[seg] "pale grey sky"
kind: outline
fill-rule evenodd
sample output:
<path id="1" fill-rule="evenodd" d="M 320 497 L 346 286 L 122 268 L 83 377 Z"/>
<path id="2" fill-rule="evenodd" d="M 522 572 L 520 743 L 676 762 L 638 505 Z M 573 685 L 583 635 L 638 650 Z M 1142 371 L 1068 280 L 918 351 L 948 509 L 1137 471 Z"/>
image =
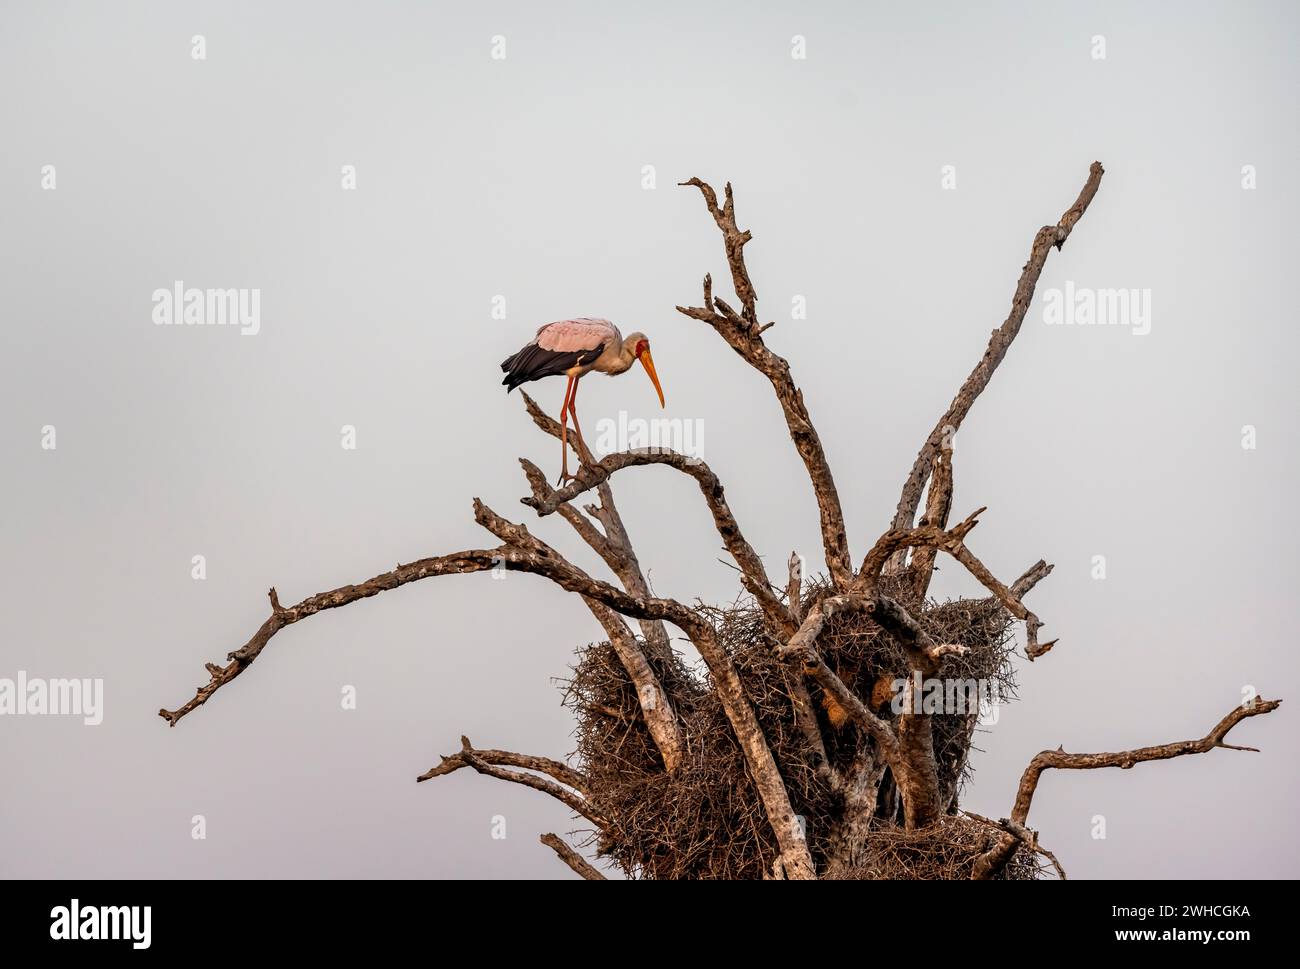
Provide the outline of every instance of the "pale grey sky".
<path id="1" fill-rule="evenodd" d="M 1297 652 L 1295 302 L 1297 11 L 1292 3 L 686 4 L 377 3 L 4 3 L 0 8 L 0 286 L 4 306 L 0 438 L 5 458 L 0 675 L 103 677 L 105 721 L 0 716 L 0 876 L 568 877 L 536 835 L 578 827 L 544 796 L 465 773 L 417 787 L 413 780 L 466 733 L 477 743 L 561 757 L 573 743 L 554 680 L 598 629 L 578 600 L 529 575 L 429 580 L 286 629 L 249 673 L 171 731 L 155 713 L 188 699 L 208 662 L 243 643 L 265 617 L 272 583 L 286 603 L 426 555 L 490 543 L 470 518 L 473 495 L 526 522 L 518 454 L 551 467 L 559 457 L 500 386 L 497 363 L 551 318 L 596 314 L 651 335 L 671 417 L 703 421 L 706 454 L 751 542 L 773 563 L 818 550 L 816 508 L 768 387 L 705 327 L 672 311 L 698 298 L 702 273 L 726 277 L 718 235 L 685 177 L 733 182 L 770 345 L 789 359 L 834 464 L 856 557 L 884 530 L 914 452 L 1003 317 L 1034 232 L 1071 204 L 1095 158 L 1108 169 L 1099 196 L 1039 285 L 1150 290 L 1151 328 L 1046 326 L 1040 304 L 964 429 L 956 450 L 956 512 L 990 505 L 970 545 L 1008 580 L 1042 555 L 1057 566 L 1030 601 L 1061 645 L 1021 673 L 1021 698 L 981 740 L 971 810 L 1007 814 L 1021 769 L 1039 748 L 1110 749 L 1202 736 L 1252 685 L 1266 696 L 1300 697 Z M 1031 820 L 1074 877 L 1295 876 L 1298 735 L 1288 706 L 1233 734 L 1262 754 L 1224 752 L 1120 771 L 1046 775 Z M 640 469 L 616 482 L 620 503 L 656 590 L 679 598 L 732 599 L 736 586 L 692 484 L 665 470 Z M 175 282 L 261 291 L 261 331 L 153 325 L 151 294 Z M 638 376 L 584 381 L 583 419 L 654 413 L 650 384 Z M 529 524 L 594 569 L 557 520 Z M 949 565 L 934 591 L 975 593 Z M 529 387 L 555 413 L 563 382 Z M 340 709 L 342 686 L 356 686 L 357 710 Z M 357 449 L 340 447 L 342 425 L 357 427 Z M 343 165 L 356 166 L 357 189 L 341 190 Z M 806 297 L 807 320 L 790 319 L 794 297 Z M 43 426 L 56 427 L 57 450 L 41 448 Z"/>

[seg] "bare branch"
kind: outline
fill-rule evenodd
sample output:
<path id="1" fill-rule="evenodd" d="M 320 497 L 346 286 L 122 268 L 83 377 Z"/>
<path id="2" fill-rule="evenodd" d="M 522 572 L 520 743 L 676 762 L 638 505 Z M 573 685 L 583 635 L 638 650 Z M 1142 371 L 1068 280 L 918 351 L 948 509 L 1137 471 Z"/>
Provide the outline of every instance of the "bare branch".
<path id="1" fill-rule="evenodd" d="M 787 597 L 787 608 L 793 621 L 800 624 L 803 618 L 802 605 L 800 600 L 801 594 L 803 563 L 797 552 L 792 552 L 788 564 L 788 578 L 786 591 Z"/>
<path id="2" fill-rule="evenodd" d="M 969 572 L 994 594 L 1014 617 L 1023 621 L 1026 628 L 1026 655 L 1031 661 L 1051 650 L 1057 641 L 1053 640 L 1040 644 L 1038 640 L 1038 632 L 1043 624 L 1036 614 L 1029 610 L 1012 591 L 1002 584 L 980 560 L 963 545 L 959 545 L 952 552 L 953 556 L 966 567 Z"/>
<path id="3" fill-rule="evenodd" d="M 712 629 L 694 631 L 692 639 L 710 671 L 725 713 L 736 734 L 781 850 L 781 859 L 788 879 L 815 879 L 815 870 L 802 828 L 790 804 L 788 792 L 734 664 L 714 635 Z"/>
<path id="4" fill-rule="evenodd" d="M 624 562 L 622 550 L 613 542 L 585 515 L 566 501 L 558 505 L 554 510 L 569 522 L 579 536 L 590 547 L 617 573 L 616 566 L 622 566 Z M 549 484 L 543 472 L 533 463 L 524 459 L 519 459 L 534 495 L 545 493 L 549 488 Z"/>
<path id="5" fill-rule="evenodd" d="M 757 324 L 756 305 L 756 294 L 744 261 L 743 246 L 753 238 L 748 230 L 740 231 L 736 224 L 733 193 L 730 181 L 725 186 L 725 204 L 719 209 L 715 192 L 711 186 L 696 177 L 678 184 L 684 186 L 694 186 L 700 189 L 709 211 L 723 235 L 727 257 L 735 291 L 742 304 L 742 319 L 753 327 Z M 711 280 L 706 276 L 706 306 L 711 294 Z"/>
<path id="6" fill-rule="evenodd" d="M 1054 566 L 1040 559 L 1015 581 L 1010 588 L 1011 594 L 1017 599 L 1021 600 L 1041 581 L 1053 571 Z"/>
<path id="7" fill-rule="evenodd" d="M 926 509 L 919 524 L 944 530 L 951 510 L 953 482 L 953 475 L 951 459 L 951 448 L 940 446 L 935 452 L 927 497 Z M 912 565 L 915 573 L 914 588 L 918 600 L 924 602 L 932 578 L 937 549 L 928 546 L 920 549 L 915 554 Z"/>
<path id="8" fill-rule="evenodd" d="M 837 613 L 866 609 L 867 601 L 857 597 L 843 596 L 828 596 L 819 601 L 812 607 L 796 632 L 788 641 L 777 648 L 777 657 L 787 660 L 797 657 L 806 659 L 810 655 L 808 651 L 812 649 L 827 620 Z"/>
<path id="9" fill-rule="evenodd" d="M 899 552 L 907 549 L 928 547 L 947 552 L 957 560 L 999 600 L 1014 617 L 1026 622 L 1026 654 L 1031 661 L 1052 649 L 1056 640 L 1040 644 L 1036 636 L 1043 623 L 1011 590 L 1000 582 L 982 562 L 965 545 L 965 538 L 978 522 L 978 517 L 985 509 L 981 507 L 951 529 L 945 530 L 928 525 L 910 529 L 894 529 L 881 536 L 865 558 L 854 585 L 855 594 L 872 597 L 885 564 Z M 1022 579 L 1030 588 L 1044 572 L 1036 565 Z"/>
<path id="10" fill-rule="evenodd" d="M 1227 715 L 1204 737 L 1198 740 L 1189 740 L 1113 753 L 1066 753 L 1061 747 L 1054 751 L 1042 751 L 1032 759 L 1021 778 L 1011 820 L 1024 825 L 1042 772 L 1048 769 L 1093 769 L 1113 767 L 1129 769 L 1138 763 L 1168 759 L 1182 755 L 1205 753 L 1218 748 L 1253 751 L 1255 748 L 1235 747 L 1224 743 L 1224 739 L 1230 730 L 1244 719 L 1268 713 L 1278 708 L 1282 701 L 1257 698 L 1250 703 L 1237 706 Z"/>
<path id="11" fill-rule="evenodd" d="M 1104 171 L 1100 162 L 1094 162 L 1084 186 L 1076 200 L 1055 225 L 1042 227 L 1037 234 L 1017 285 L 1008 317 L 993 333 L 981 359 L 962 385 L 946 412 L 940 417 L 920 451 L 904 484 L 892 524 L 893 529 L 905 529 L 911 526 L 936 452 L 942 442 L 958 430 L 976 400 L 987 386 L 1017 335 L 1033 299 L 1036 285 L 1051 248 L 1061 248 L 1097 192 Z M 895 560 L 894 567 L 902 566 L 901 560 Z"/>
<path id="12" fill-rule="evenodd" d="M 929 525 L 912 528 L 892 529 L 881 536 L 867 553 L 854 583 L 854 592 L 864 595 L 872 595 L 886 564 L 894 553 L 910 548 L 929 547 L 953 553 L 956 548 L 960 547 L 969 533 L 978 523 L 978 516 L 987 509 L 981 507 L 956 526 L 947 530 Z"/>
<path id="13" fill-rule="evenodd" d="M 612 609 L 595 600 L 586 599 L 587 605 L 606 631 L 610 643 L 637 690 L 638 701 L 646 726 L 662 756 L 666 770 L 672 773 L 682 761 L 684 744 L 674 709 L 669 697 L 626 624 Z"/>
<path id="14" fill-rule="evenodd" d="M 713 517 L 716 529 L 741 571 L 743 584 L 759 603 L 774 635 L 783 638 L 792 634 L 795 628 L 787 610 L 774 593 L 760 557 L 744 537 L 726 501 L 723 487 L 719 479 L 703 461 L 671 450 L 655 448 L 635 450 L 610 454 L 597 463 L 582 465 L 574 479 L 557 491 L 551 488 L 539 470 L 529 462 L 521 459 L 533 488 L 533 496 L 521 500 L 542 515 L 548 515 L 591 488 L 607 481 L 611 475 L 624 468 L 635 466 L 664 465 L 694 477 Z"/>
<path id="15" fill-rule="evenodd" d="M 526 527 L 503 518 L 476 498 L 474 504 L 475 520 L 503 541 L 501 548 L 504 567 L 510 570 L 531 572 L 548 578 L 568 591 L 593 599 L 625 615 L 671 621 L 689 632 L 689 627 L 707 624 L 695 611 L 674 600 L 633 595 L 606 582 L 595 579 L 569 561 L 551 546 L 531 534 Z"/>
<path id="16" fill-rule="evenodd" d="M 489 765 L 525 769 L 546 774 L 563 784 L 581 793 L 586 793 L 586 778 L 578 771 L 559 761 L 549 758 L 495 749 L 482 749 L 476 750 L 469 746 L 468 750 Z M 462 736 L 462 751 L 455 754 L 442 756 L 439 764 L 418 777 L 416 782 L 422 782 L 452 773 L 470 764 L 464 754 L 469 741 Z"/>
<path id="17" fill-rule="evenodd" d="M 792 706 L 796 724 L 804 735 L 814 753 L 817 772 L 834 783 L 840 783 L 841 779 L 828 757 L 825 742 L 802 670 L 795 669 L 791 671 Z M 793 623 L 801 623 L 803 618 L 801 601 L 802 571 L 802 558 L 793 551 L 788 562 L 787 602 L 786 607 Z"/>
<path id="18" fill-rule="evenodd" d="M 612 489 L 606 481 L 596 486 L 600 504 L 588 506 L 588 511 L 604 528 L 604 542 L 593 547 L 631 594 L 644 597 L 650 594 L 649 586 L 614 500 Z M 666 664 L 671 662 L 672 652 L 670 640 L 661 620 L 641 619 L 639 623 L 650 655 Z M 521 391 L 527 412 L 539 429 L 557 439 L 563 439 L 559 423 L 545 414 L 532 398 Z M 576 435 L 569 438 L 569 442 L 578 454 L 582 465 L 594 463 L 591 455 L 576 439 Z M 562 513 L 572 522 L 575 517 L 587 524 L 576 509 Z M 580 534 L 587 541 L 587 533 L 581 529 Z M 541 483 L 549 484 L 542 475 Z"/>
<path id="19" fill-rule="evenodd" d="M 496 764 L 505 762 L 514 763 L 519 766 L 551 773 L 559 763 L 542 758 L 534 758 L 502 751 L 476 751 L 466 737 L 462 736 L 462 749 L 458 754 L 444 757 L 439 765 L 420 777 L 421 781 L 448 774 L 467 766 L 484 775 L 519 784 L 550 795 L 600 827 L 606 827 L 609 822 L 594 809 L 581 794 L 545 778 L 519 770 L 504 769 Z M 494 761 L 483 754 L 498 755 Z"/>
<path id="20" fill-rule="evenodd" d="M 173 712 L 161 708 L 158 714 L 174 726 L 182 718 L 208 701 L 218 689 L 235 679 L 253 662 L 275 634 L 285 627 L 327 609 L 337 608 L 424 578 L 453 574 L 463 574 L 487 570 L 504 563 L 506 549 L 499 548 L 488 550 L 469 550 L 448 555 L 423 559 L 378 575 L 358 585 L 347 585 L 312 596 L 288 608 L 281 607 L 274 589 L 270 590 L 272 614 L 245 645 L 227 655 L 228 665 L 204 664 L 211 680 L 197 689 L 195 697 Z"/>
<path id="21" fill-rule="evenodd" d="M 493 531 L 492 524 L 510 526 L 498 530 L 500 534 L 511 534 L 515 539 L 497 548 L 461 551 L 450 555 L 427 558 L 384 572 L 358 585 L 348 585 L 314 595 L 289 608 L 282 607 L 272 589 L 272 614 L 244 646 L 228 654 L 229 665 L 205 664 L 211 680 L 196 690 L 196 696 L 175 711 L 160 710 L 158 714 L 174 726 L 179 720 L 208 701 L 223 686 L 235 679 L 253 662 L 275 634 L 287 626 L 327 609 L 338 608 L 424 578 L 478 572 L 500 567 L 543 575 L 570 591 L 593 598 L 625 614 L 652 619 L 681 619 L 687 622 L 702 622 L 695 613 L 675 601 L 635 596 L 586 575 L 545 544 L 536 541 L 523 527 L 510 524 L 475 499 L 475 519 Z"/>
<path id="22" fill-rule="evenodd" d="M 937 643 L 911 615 L 903 605 L 890 597 L 878 596 L 867 605 L 874 621 L 893 636 L 908 654 L 911 667 L 926 675 L 931 675 L 937 671 L 942 660 L 947 655 L 964 653 L 968 648 L 958 645 Z"/>
<path id="23" fill-rule="evenodd" d="M 596 869 L 575 850 L 554 833 L 548 833 L 541 836 L 539 840 L 543 844 L 551 848 L 566 865 L 586 880 L 608 880 L 605 875 Z"/>
<path id="24" fill-rule="evenodd" d="M 818 505 L 825 557 L 832 581 L 837 591 L 845 593 L 853 576 L 840 499 L 822 444 L 805 406 L 801 392 L 793 380 L 788 362 L 765 346 L 757 321 L 754 290 L 744 263 L 743 246 L 751 239 L 750 232 L 737 229 L 731 186 L 726 187 L 726 202 L 720 209 L 713 189 L 696 177 L 680 184 L 699 188 L 711 214 L 722 232 L 734 286 L 743 308 L 739 315 L 723 300 L 713 296 L 711 279 L 705 276 L 705 308 L 676 307 L 686 316 L 706 322 L 750 365 L 768 377 L 781 405 L 792 440 L 807 469 Z"/>

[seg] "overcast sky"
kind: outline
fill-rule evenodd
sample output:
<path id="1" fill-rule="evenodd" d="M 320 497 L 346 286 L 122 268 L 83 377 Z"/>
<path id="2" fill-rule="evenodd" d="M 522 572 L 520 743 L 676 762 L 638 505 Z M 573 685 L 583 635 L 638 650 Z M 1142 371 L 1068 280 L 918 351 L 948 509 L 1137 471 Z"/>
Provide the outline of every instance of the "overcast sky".
<path id="1" fill-rule="evenodd" d="M 1022 697 L 980 741 L 969 809 L 1005 816 L 1023 766 L 1042 747 L 1102 751 L 1203 736 L 1251 688 L 1298 702 L 1296 518 L 1297 11 L 1293 3 L 655 4 L 32 3 L 0 5 L 0 299 L 0 447 L 4 456 L 0 676 L 103 678 L 103 724 L 52 716 L 0 716 L 0 876 L 571 877 L 536 836 L 580 827 L 544 795 L 463 772 L 422 786 L 413 780 L 460 741 L 562 757 L 574 744 L 555 680 L 599 629 L 578 599 L 526 574 L 431 579 L 315 618 L 282 632 L 252 670 L 171 731 L 161 719 L 265 619 L 271 584 L 286 604 L 423 556 L 495 543 L 472 522 L 474 495 L 600 570 L 558 519 L 531 521 L 517 455 L 557 472 L 558 452 L 499 385 L 498 363 L 549 319 L 592 314 L 650 334 L 671 417 L 696 421 L 742 528 L 776 572 L 793 548 L 815 559 L 820 541 L 810 489 L 767 383 L 675 304 L 698 301 L 701 276 L 726 277 L 719 236 L 686 178 L 733 182 L 768 342 L 789 359 L 836 473 L 856 559 L 886 527 L 915 451 L 1002 319 L 1034 233 L 1073 202 L 1095 158 L 1108 173 L 1063 253 L 1052 253 L 1023 332 L 957 441 L 955 514 L 989 505 L 970 547 L 1008 581 L 1041 556 L 1057 565 L 1029 600 L 1060 645 L 1020 671 Z M 1296 711 L 1286 707 L 1233 733 L 1262 753 L 1219 752 L 1128 770 L 1045 775 L 1030 819 L 1073 877 L 1296 876 Z M 665 469 L 634 469 L 616 480 L 620 505 L 656 591 L 682 599 L 731 600 L 736 585 L 693 483 Z M 184 286 L 260 291 L 257 334 L 226 326 L 155 326 L 154 291 Z M 1112 326 L 1049 325 L 1044 292 L 1135 289 L 1150 313 Z M 644 375 L 583 381 L 583 423 L 660 413 Z M 979 594 L 947 561 L 933 592 Z M 564 384 L 554 378 L 528 388 L 556 413 Z"/>

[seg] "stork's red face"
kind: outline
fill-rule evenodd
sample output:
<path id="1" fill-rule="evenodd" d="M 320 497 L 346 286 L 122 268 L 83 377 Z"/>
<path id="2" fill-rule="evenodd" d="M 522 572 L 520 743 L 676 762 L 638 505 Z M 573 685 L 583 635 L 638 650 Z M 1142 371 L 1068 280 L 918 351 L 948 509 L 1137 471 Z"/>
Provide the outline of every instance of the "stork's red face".
<path id="1" fill-rule="evenodd" d="M 637 342 L 635 349 L 635 358 L 641 362 L 653 384 L 658 394 L 662 408 L 666 405 L 663 392 L 659 382 L 651 354 L 648 340 L 642 339 Z"/>

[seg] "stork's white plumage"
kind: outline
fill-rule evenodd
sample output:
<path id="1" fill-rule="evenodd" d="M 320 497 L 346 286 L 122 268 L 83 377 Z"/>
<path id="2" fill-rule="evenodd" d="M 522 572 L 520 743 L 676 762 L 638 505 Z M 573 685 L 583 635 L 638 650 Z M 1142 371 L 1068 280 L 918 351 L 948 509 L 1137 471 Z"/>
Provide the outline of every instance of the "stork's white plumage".
<path id="1" fill-rule="evenodd" d="M 575 430 L 582 448 L 586 450 L 574 405 L 578 380 L 585 374 L 593 370 L 613 376 L 626 372 L 639 359 L 657 390 L 662 408 L 664 399 L 645 334 L 637 331 L 625 338 L 611 321 L 600 318 L 583 317 L 557 321 L 541 326 L 532 341 L 500 364 L 506 375 L 502 382 L 510 390 L 523 383 L 548 376 L 564 374 L 568 379 L 561 415 L 562 470 L 560 481 L 572 478 L 567 469 L 567 442 L 568 416 L 572 415 Z"/>

